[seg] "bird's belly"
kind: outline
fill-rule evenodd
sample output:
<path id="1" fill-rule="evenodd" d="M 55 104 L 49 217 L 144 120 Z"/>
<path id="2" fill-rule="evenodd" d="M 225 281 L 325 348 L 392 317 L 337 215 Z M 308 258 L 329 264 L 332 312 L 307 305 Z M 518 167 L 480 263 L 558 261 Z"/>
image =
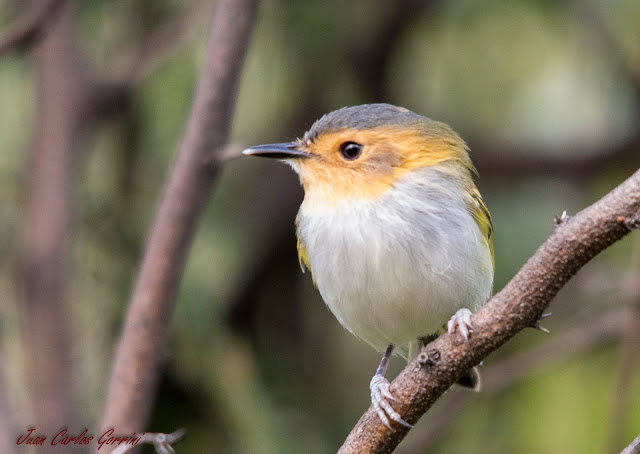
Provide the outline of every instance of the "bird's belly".
<path id="1" fill-rule="evenodd" d="M 369 206 L 365 202 L 347 207 L 341 212 L 306 213 L 303 205 L 298 218 L 298 234 L 306 249 L 314 279 L 325 302 L 343 326 L 378 350 L 384 350 L 389 344 L 400 345 L 437 332 L 459 308 L 466 307 L 475 311 L 489 298 L 492 286 L 493 270 L 489 250 L 475 222 L 464 207 L 448 206 L 444 209 L 405 211 L 399 214 L 393 204 Z"/>
<path id="2" fill-rule="evenodd" d="M 438 331 L 458 308 L 465 306 L 465 289 L 455 286 L 456 270 L 439 270 L 435 272 L 427 268 L 419 270 L 402 262 L 403 258 L 397 257 L 388 257 L 379 267 L 363 267 L 361 272 L 352 279 L 337 281 L 332 277 L 326 280 L 318 276 L 318 285 L 325 301 L 337 318 L 347 329 L 379 350 L 383 351 L 388 344 L 401 345 Z M 349 268 L 337 266 L 336 271 L 344 276 L 349 272 Z"/>

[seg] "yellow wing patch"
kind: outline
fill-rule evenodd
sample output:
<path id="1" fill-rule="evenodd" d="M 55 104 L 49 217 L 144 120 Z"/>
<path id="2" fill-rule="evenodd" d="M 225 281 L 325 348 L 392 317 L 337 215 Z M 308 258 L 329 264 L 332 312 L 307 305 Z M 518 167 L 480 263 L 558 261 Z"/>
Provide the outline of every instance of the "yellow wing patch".
<path id="1" fill-rule="evenodd" d="M 305 246 L 299 238 L 297 241 L 297 248 L 300 266 L 303 274 L 307 268 L 311 273 L 313 283 L 317 288 L 317 284 L 310 265 L 308 257 Z"/>
<path id="2" fill-rule="evenodd" d="M 303 273 L 308 269 L 311 271 L 311 269 L 305 246 L 304 245 L 299 238 L 297 241 L 297 248 L 300 267 Z"/>
<path id="3" fill-rule="evenodd" d="M 483 235 L 489 247 L 493 266 L 495 266 L 495 262 L 493 242 L 493 229 L 491 216 L 478 190 L 475 187 L 472 191 L 471 195 L 474 202 L 473 216 Z"/>

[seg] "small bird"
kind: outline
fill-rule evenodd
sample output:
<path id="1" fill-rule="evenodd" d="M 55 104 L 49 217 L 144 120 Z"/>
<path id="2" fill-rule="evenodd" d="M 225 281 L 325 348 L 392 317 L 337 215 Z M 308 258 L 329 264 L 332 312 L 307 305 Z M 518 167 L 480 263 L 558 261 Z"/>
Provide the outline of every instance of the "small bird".
<path id="1" fill-rule="evenodd" d="M 394 348 L 407 358 L 407 347 L 417 341 L 426 344 L 446 328 L 452 334 L 457 327 L 466 342 L 473 327 L 469 316 L 491 297 L 494 269 L 491 217 L 474 182 L 476 171 L 470 159 L 466 143 L 447 125 L 390 104 L 367 104 L 338 109 L 323 116 L 299 139 L 293 142 L 254 146 L 244 150 L 244 154 L 278 159 L 287 163 L 297 172 L 305 193 L 296 221 L 299 258 L 303 273 L 308 268 L 327 306 L 346 329 L 385 355 L 370 383 L 372 404 L 382 422 L 391 429 L 389 419 L 411 428 L 393 408 L 389 382 L 384 376 Z M 458 382 L 464 386 L 476 388 L 478 381 L 475 368 Z"/>

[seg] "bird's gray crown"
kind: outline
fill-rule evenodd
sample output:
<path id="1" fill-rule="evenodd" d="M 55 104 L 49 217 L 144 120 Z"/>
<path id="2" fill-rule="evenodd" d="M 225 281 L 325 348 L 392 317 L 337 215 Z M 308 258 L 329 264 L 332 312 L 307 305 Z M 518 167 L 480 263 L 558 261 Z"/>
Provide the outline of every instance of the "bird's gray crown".
<path id="1" fill-rule="evenodd" d="M 321 134 L 329 132 L 333 132 L 345 129 L 368 129 L 383 126 L 401 126 L 430 121 L 429 119 L 406 109 L 389 104 L 381 103 L 375 104 L 367 104 L 341 108 L 326 114 L 316 121 L 304 135 L 302 141 L 307 142 L 312 141 Z"/>

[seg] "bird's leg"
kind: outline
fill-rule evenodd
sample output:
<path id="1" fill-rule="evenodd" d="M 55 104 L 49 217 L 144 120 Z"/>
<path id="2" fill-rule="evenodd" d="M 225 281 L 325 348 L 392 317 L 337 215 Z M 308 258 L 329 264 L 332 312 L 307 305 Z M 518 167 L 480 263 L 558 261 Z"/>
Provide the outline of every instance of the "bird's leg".
<path id="1" fill-rule="evenodd" d="M 378 416 L 381 420 L 390 430 L 394 430 L 390 424 L 389 418 L 396 422 L 410 428 L 414 427 L 403 420 L 399 414 L 395 411 L 388 400 L 394 401 L 396 400 L 391 393 L 389 389 L 390 385 L 389 381 L 384 377 L 392 354 L 394 350 L 394 346 L 389 344 L 377 369 L 375 374 L 371 380 L 370 385 L 372 404 L 376 411 Z"/>
<path id="2" fill-rule="evenodd" d="M 463 308 L 457 311 L 450 319 L 447 324 L 447 330 L 449 334 L 454 334 L 457 325 L 460 332 L 464 338 L 466 343 L 469 344 L 469 333 L 473 331 L 473 326 L 471 322 L 471 317 L 472 313 L 469 309 Z"/>
<path id="3" fill-rule="evenodd" d="M 472 312 L 468 309 L 464 308 L 458 310 L 451 318 L 447 324 L 447 330 L 449 334 L 455 333 L 456 325 L 468 345 L 469 343 L 469 333 L 473 331 L 473 326 L 471 322 L 471 318 Z M 480 375 L 477 368 L 473 367 L 455 382 L 459 385 L 476 391 L 480 391 Z"/>

